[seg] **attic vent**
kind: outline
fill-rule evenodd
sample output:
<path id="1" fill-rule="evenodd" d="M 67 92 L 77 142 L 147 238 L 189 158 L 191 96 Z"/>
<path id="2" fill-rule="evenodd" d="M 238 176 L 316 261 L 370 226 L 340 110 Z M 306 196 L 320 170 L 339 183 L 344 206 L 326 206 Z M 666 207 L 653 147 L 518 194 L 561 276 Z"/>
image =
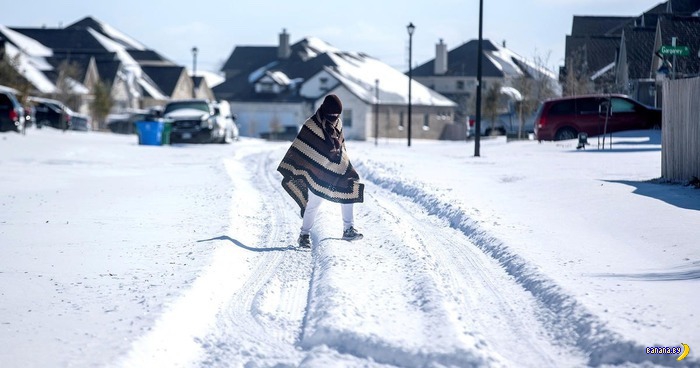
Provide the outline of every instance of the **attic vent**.
<path id="1" fill-rule="evenodd" d="M 322 84 L 326 84 L 328 82 L 328 78 L 326 77 L 323 77 L 319 78 L 320 83 Z"/>

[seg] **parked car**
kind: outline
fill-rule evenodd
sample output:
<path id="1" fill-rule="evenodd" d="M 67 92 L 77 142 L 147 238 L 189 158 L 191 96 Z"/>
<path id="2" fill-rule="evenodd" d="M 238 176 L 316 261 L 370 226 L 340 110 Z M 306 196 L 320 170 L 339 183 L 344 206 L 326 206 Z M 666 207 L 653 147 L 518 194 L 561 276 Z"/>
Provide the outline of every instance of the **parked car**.
<path id="1" fill-rule="evenodd" d="M 92 124 L 91 117 L 87 115 L 78 113 L 73 111 L 69 109 L 69 113 L 71 121 L 70 126 L 70 130 L 82 131 L 86 132 L 92 130 Z"/>
<path id="2" fill-rule="evenodd" d="M 172 124 L 170 139 L 172 143 L 183 142 L 210 143 L 229 143 L 239 137 L 238 128 L 230 111 L 230 105 L 224 101 L 218 103 L 205 99 L 172 100 L 164 106 L 163 113 L 164 121 Z"/>
<path id="3" fill-rule="evenodd" d="M 29 100 L 33 106 L 35 122 L 38 129 L 44 126 L 49 126 L 57 129 L 61 129 L 65 130 L 69 129 L 81 131 L 89 131 L 91 128 L 91 120 L 89 116 L 75 112 L 58 100 L 36 97 L 30 97 Z"/>
<path id="4" fill-rule="evenodd" d="M 514 113 L 506 113 L 504 114 L 499 114 L 493 123 L 484 116 L 481 116 L 481 132 L 480 136 L 501 136 L 506 135 L 510 137 L 515 137 L 519 136 L 526 138 L 529 134 L 534 132 L 533 120 L 533 116 L 525 118 L 521 128 L 519 117 Z M 469 116 L 467 122 L 467 138 L 474 137 L 475 135 L 475 116 Z"/>
<path id="5" fill-rule="evenodd" d="M 579 133 L 585 133 L 590 136 L 594 136 L 628 130 L 655 129 L 661 129 L 661 109 L 650 107 L 632 99 L 628 96 L 619 94 L 598 94 L 551 99 L 541 103 L 535 117 L 535 133 L 537 141 L 575 139 Z"/>
<path id="6" fill-rule="evenodd" d="M 13 131 L 19 132 L 23 131 L 25 122 L 25 114 L 24 109 L 17 99 L 15 90 L 0 85 L 0 132 Z"/>

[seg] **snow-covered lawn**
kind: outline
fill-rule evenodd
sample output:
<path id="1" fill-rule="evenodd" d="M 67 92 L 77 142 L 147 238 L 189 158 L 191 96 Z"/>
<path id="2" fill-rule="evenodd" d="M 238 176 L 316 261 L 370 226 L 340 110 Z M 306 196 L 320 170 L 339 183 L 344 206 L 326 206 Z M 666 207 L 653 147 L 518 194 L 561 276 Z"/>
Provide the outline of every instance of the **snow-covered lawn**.
<path id="1" fill-rule="evenodd" d="M 243 139 L 228 145 L 138 146 L 135 136 L 30 129 L 25 136 L 9 133 L 0 134 L 0 367 L 108 366 L 119 367 L 221 366 L 226 367 L 447 367 L 484 366 L 493 367 L 668 366 L 699 366 L 700 324 L 698 287 L 700 280 L 700 190 L 660 182 L 661 149 L 659 131 L 626 132 L 615 135 L 612 149 L 597 150 L 595 136 L 586 150 L 575 150 L 575 142 L 482 140 L 480 157 L 474 157 L 473 142 L 415 141 L 410 149 L 402 139 L 346 143 L 351 158 L 366 185 L 365 202 L 355 207 L 356 225 L 366 237 L 352 244 L 341 240 L 340 206 L 325 202 L 312 235 L 313 249 L 305 252 L 294 247 L 300 224 L 297 207 L 279 185 L 280 175 L 274 170 L 290 143 Z M 649 355 L 645 348 L 655 346 L 678 347 L 687 343 L 692 350 L 685 360 L 677 362 L 678 354 Z"/>

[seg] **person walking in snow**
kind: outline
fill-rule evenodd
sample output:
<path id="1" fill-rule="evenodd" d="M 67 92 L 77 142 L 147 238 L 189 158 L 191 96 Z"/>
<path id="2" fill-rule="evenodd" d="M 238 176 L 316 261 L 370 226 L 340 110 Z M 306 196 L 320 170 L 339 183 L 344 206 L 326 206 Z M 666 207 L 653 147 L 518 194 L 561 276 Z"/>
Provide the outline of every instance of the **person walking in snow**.
<path id="1" fill-rule="evenodd" d="M 354 228 L 353 211 L 353 204 L 363 202 L 364 184 L 360 183 L 358 174 L 350 162 L 345 146 L 341 119 L 342 103 L 336 95 L 330 94 L 325 97 L 323 102 L 316 112 L 307 119 L 276 170 L 283 175 L 282 186 L 300 207 L 302 220 L 298 245 L 307 248 L 311 247 L 310 232 L 320 205 L 323 199 L 341 204 L 344 240 L 355 240 L 364 237 Z"/>

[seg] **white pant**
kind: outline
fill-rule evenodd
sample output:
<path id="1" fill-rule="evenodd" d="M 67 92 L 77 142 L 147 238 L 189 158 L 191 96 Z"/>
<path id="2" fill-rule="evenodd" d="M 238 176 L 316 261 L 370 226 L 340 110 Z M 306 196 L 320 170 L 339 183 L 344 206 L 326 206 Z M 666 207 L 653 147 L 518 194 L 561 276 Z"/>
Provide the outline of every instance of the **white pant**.
<path id="1" fill-rule="evenodd" d="M 305 235 L 309 234 L 314 222 L 323 198 L 319 197 L 309 190 L 307 204 L 303 218 L 301 229 L 301 234 Z M 354 225 L 353 216 L 353 203 L 341 203 L 341 208 L 344 230 L 348 229 Z"/>

